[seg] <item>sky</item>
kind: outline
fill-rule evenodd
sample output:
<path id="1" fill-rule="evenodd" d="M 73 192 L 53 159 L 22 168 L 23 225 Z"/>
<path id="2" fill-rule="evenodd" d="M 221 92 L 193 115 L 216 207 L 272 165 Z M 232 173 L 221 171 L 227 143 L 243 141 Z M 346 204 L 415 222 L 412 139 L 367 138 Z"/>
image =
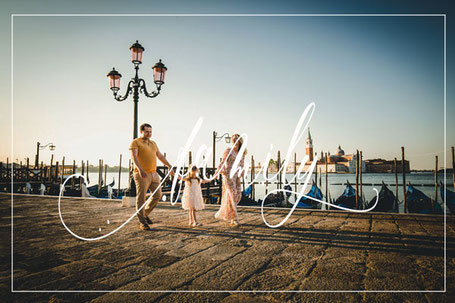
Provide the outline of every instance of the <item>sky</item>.
<path id="1" fill-rule="evenodd" d="M 261 163 L 272 145 L 274 154 L 279 150 L 285 155 L 298 120 L 308 104 L 314 102 L 316 106 L 310 126 L 315 151 L 334 152 L 340 144 L 347 154 L 362 150 L 365 159 L 401 157 L 401 145 L 406 147 L 406 158 L 411 161 L 411 169 L 433 169 L 435 154 L 442 159 L 444 148 L 444 21 L 442 17 L 201 17 L 194 16 L 113 17 L 71 17 L 15 16 L 14 20 L 13 69 L 13 159 L 34 158 L 37 142 L 44 144 L 51 142 L 57 147 L 53 155 L 59 162 L 64 155 L 67 162 L 87 160 L 94 164 L 100 159 L 111 166 L 118 165 L 119 154 L 129 158 L 128 148 L 133 132 L 133 105 L 131 96 L 124 102 L 115 102 L 108 85 L 107 73 L 114 67 L 123 75 L 120 93 L 125 93 L 127 81 L 135 75 L 128 47 L 138 39 L 145 49 L 139 74 L 146 82 L 149 89 L 153 88 L 152 66 L 161 58 L 169 70 L 161 94 L 153 100 L 140 95 L 138 124 L 149 122 L 153 127 L 152 138 L 173 164 L 198 118 L 203 117 L 203 124 L 191 148 L 194 154 L 202 144 L 212 146 L 212 131 L 248 134 L 248 153 Z M 284 2 L 278 7 L 268 2 L 195 2 L 190 5 L 185 2 L 98 2 L 94 4 L 67 2 L 44 1 L 38 5 L 33 1 L 11 2 L 2 2 L 0 59 L 2 63 L 0 94 L 2 118 L 0 124 L 3 144 L 0 148 L 0 160 L 11 159 L 11 13 L 448 13 L 448 32 L 452 25 L 446 2 L 431 6 L 424 0 L 417 6 L 412 2 L 372 2 L 363 8 L 358 2 L 347 2 L 342 6 L 336 2 Z M 451 92 L 451 46 L 454 42 L 448 40 L 447 109 L 447 147 L 455 145 L 454 103 Z M 299 159 L 304 157 L 305 143 L 303 139 L 295 150 Z M 223 140 L 217 143 L 217 159 L 227 146 Z M 49 162 L 52 151 L 40 151 L 41 160 Z"/>

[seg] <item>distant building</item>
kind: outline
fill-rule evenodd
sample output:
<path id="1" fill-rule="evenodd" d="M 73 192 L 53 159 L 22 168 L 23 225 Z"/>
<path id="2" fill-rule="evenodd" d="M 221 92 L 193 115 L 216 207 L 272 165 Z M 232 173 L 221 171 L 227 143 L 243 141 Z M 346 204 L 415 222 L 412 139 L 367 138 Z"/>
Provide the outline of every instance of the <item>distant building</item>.
<path id="1" fill-rule="evenodd" d="M 366 171 L 370 173 L 393 173 L 395 172 L 394 167 L 394 161 L 392 160 L 377 159 L 374 159 L 370 160 L 366 160 Z M 402 173 L 402 162 L 401 160 L 397 160 L 397 171 L 398 173 Z M 409 161 L 405 160 L 404 165 L 405 163 L 405 172 L 408 173 L 410 172 L 410 166 Z"/>
<path id="2" fill-rule="evenodd" d="M 321 150 L 320 157 L 317 162 L 316 167 L 317 172 L 326 173 L 326 161 L 327 163 L 327 171 L 334 173 L 344 172 L 345 173 L 355 173 L 356 169 L 357 153 L 350 154 L 346 154 L 339 144 L 335 153 L 331 155 L 330 152 L 324 154 Z M 363 173 L 394 173 L 394 160 L 374 159 L 369 160 L 361 160 L 361 169 Z M 308 129 L 308 136 L 306 140 L 306 145 L 305 152 L 309 160 L 306 162 L 303 170 L 307 171 L 317 154 L 313 152 L 313 142 L 310 131 Z M 287 168 L 287 173 L 293 173 L 295 168 L 294 166 L 294 162 L 290 162 Z M 397 172 L 402 173 L 402 161 L 397 161 Z M 409 161 L 405 160 L 405 172 L 410 173 L 410 166 Z M 296 165 L 296 169 L 298 169 L 301 163 L 297 161 Z"/>
<path id="3" fill-rule="evenodd" d="M 308 138 L 306 140 L 306 154 L 309 158 L 309 162 L 312 162 L 314 158 L 313 157 L 313 144 L 309 128 L 308 130 Z"/>
<path id="4" fill-rule="evenodd" d="M 320 153 L 320 157 L 317 162 L 317 166 L 316 167 L 318 172 L 324 173 L 326 169 L 326 161 L 327 163 L 327 172 L 346 172 L 355 173 L 356 169 L 356 154 L 348 154 L 347 156 L 339 144 L 335 154 L 331 155 L 329 151 L 326 156 L 323 152 Z M 308 137 L 306 140 L 306 154 L 309 160 L 305 164 L 304 170 L 307 170 L 313 161 L 317 153 L 313 153 L 313 143 L 311 135 L 308 129 Z M 291 173 L 294 172 L 294 163 L 290 163 L 287 168 L 287 171 Z M 362 160 L 361 166 L 364 173 L 366 170 L 366 163 Z M 300 165 L 297 161 L 297 170 Z"/>

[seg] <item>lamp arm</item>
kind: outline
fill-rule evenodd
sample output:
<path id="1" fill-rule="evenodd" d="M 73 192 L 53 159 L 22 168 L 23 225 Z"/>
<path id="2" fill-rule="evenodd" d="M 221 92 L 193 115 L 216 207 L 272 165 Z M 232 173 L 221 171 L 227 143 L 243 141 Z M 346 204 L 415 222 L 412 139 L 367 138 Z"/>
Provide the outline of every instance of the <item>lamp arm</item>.
<path id="1" fill-rule="evenodd" d="M 155 91 L 151 92 L 151 93 L 147 91 L 146 85 L 144 80 L 143 79 L 139 79 L 139 87 L 140 91 L 144 93 L 146 97 L 153 98 L 159 95 L 160 94 L 161 86 L 160 84 Z"/>
<path id="2" fill-rule="evenodd" d="M 115 94 L 114 92 L 114 98 L 115 100 L 120 102 L 125 100 L 131 92 L 134 82 L 133 80 L 130 80 L 128 84 L 126 92 L 124 96 L 117 96 L 116 92 Z"/>
<path id="3" fill-rule="evenodd" d="M 214 137 L 216 138 L 216 142 L 219 142 L 223 137 L 227 135 L 228 137 L 229 135 L 230 134 L 226 133 L 222 135 L 218 137 L 219 136 Z"/>
<path id="4" fill-rule="evenodd" d="M 50 145 L 54 143 L 49 143 L 43 146 L 42 147 L 40 144 L 39 149 L 42 150 L 49 146 Z"/>

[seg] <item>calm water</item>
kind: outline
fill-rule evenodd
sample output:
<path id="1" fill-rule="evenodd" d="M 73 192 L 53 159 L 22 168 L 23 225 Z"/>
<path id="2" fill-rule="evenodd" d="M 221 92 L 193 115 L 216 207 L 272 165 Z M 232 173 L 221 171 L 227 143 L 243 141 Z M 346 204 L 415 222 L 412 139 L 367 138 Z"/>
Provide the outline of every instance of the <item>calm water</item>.
<path id="1" fill-rule="evenodd" d="M 375 195 L 373 188 L 381 189 L 382 180 L 386 183 L 391 191 L 395 193 L 395 174 L 368 174 L 363 174 L 363 193 L 367 201 L 370 201 Z M 423 192 L 428 196 L 434 197 L 434 186 L 422 186 L 422 184 L 434 184 L 434 173 L 411 173 L 406 175 L 406 183 L 410 181 L 415 187 Z M 328 178 L 329 188 L 329 193 L 331 198 L 335 199 L 341 195 L 345 189 L 345 185 L 336 185 L 334 184 L 346 183 L 347 179 L 355 188 L 355 174 L 329 174 Z M 265 195 L 265 184 L 257 184 L 255 187 L 256 199 L 263 199 Z M 115 188 L 118 188 L 118 173 L 107 173 L 107 184 L 115 180 Z M 403 199 L 402 176 L 398 175 L 398 197 L 400 201 Z M 128 187 L 128 173 L 121 173 L 121 182 L 120 187 L 124 188 Z M 89 173 L 90 185 L 98 184 L 98 173 Z M 452 174 L 447 174 L 447 182 L 449 190 L 453 190 Z M 321 177 L 322 185 L 320 188 L 325 196 L 325 176 L 323 173 Z M 268 184 L 269 191 L 277 188 L 277 184 Z M 262 174 L 256 177 L 256 181 L 263 182 Z M 294 175 L 288 173 L 285 178 L 290 181 Z M 442 173 L 438 175 L 438 182 L 443 180 L 444 176 Z M 438 201 L 441 202 L 440 191 L 438 187 Z M 298 185 L 297 190 L 300 191 L 302 185 Z M 249 177 L 245 181 L 251 181 Z M 295 189 L 293 183 L 291 188 Z M 375 184 L 373 186 L 364 184 Z M 269 174 L 270 179 L 273 175 Z M 310 185 L 305 192 L 312 186 Z M 299 181 L 303 183 L 303 180 Z M 319 174 L 318 181 L 319 183 Z"/>

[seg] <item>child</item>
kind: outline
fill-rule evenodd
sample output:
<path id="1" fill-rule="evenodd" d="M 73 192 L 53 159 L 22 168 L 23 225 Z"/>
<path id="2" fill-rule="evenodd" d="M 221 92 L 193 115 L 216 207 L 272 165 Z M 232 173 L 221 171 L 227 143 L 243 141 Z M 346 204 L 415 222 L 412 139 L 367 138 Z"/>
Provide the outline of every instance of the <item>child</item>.
<path id="1" fill-rule="evenodd" d="M 200 210 L 204 209 L 204 205 L 201 188 L 200 184 L 210 182 L 201 179 L 198 175 L 198 169 L 195 165 L 190 165 L 189 168 L 188 176 L 184 178 L 178 178 L 185 181 L 185 186 L 182 198 L 182 209 L 189 209 L 189 225 L 194 227 L 195 226 L 200 226 L 203 224 L 197 222 L 196 215 L 196 210 Z"/>

